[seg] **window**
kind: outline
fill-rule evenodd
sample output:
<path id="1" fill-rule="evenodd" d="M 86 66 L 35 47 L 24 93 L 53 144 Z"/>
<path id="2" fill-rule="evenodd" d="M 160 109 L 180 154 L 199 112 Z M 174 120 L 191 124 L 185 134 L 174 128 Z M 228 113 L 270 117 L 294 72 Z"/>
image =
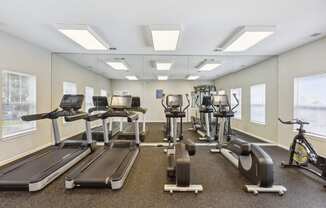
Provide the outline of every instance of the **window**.
<path id="1" fill-rule="evenodd" d="M 239 119 L 241 119 L 241 88 L 235 88 L 237 89 L 232 89 L 230 90 L 231 104 L 231 108 L 233 108 L 236 104 L 237 106 L 237 101 L 235 99 L 233 95 L 235 95 L 237 97 L 239 104 L 234 110 L 235 111 L 234 118 Z"/>
<path id="2" fill-rule="evenodd" d="M 265 91 L 266 85 L 264 84 L 261 84 L 257 85 L 251 86 L 250 91 L 250 118 L 251 122 L 263 124 L 265 124 Z"/>
<path id="3" fill-rule="evenodd" d="M 322 136 L 326 136 L 326 98 L 325 94 L 326 80 L 326 74 L 321 74 L 317 75 L 309 76 L 294 79 L 294 118 L 301 119 L 310 123 L 310 124 L 305 126 L 306 131 L 314 134 Z M 297 126 L 294 126 L 295 129 Z"/>
<path id="4" fill-rule="evenodd" d="M 88 111 L 89 108 L 93 107 L 93 102 L 92 98 L 94 95 L 94 89 L 91 87 L 87 87 L 89 86 L 85 87 L 85 112 L 89 112 Z"/>
<path id="5" fill-rule="evenodd" d="M 36 129 L 36 122 L 25 122 L 21 120 L 21 116 L 29 114 L 34 114 L 36 111 L 36 80 L 35 76 L 13 72 L 7 71 L 3 71 L 2 74 L 2 123 L 1 121 L 2 138 L 8 137 L 20 134 L 29 131 Z"/>
<path id="6" fill-rule="evenodd" d="M 100 95 L 103 96 L 107 97 L 107 91 L 103 89 L 100 90 Z"/>
<path id="7" fill-rule="evenodd" d="M 77 94 L 77 87 L 75 83 L 71 82 L 63 82 L 63 92 L 64 96 L 66 94 L 70 94 L 74 95 Z"/>
<path id="8" fill-rule="evenodd" d="M 226 91 L 224 90 L 219 90 L 218 93 L 218 95 L 225 95 L 226 93 Z"/>

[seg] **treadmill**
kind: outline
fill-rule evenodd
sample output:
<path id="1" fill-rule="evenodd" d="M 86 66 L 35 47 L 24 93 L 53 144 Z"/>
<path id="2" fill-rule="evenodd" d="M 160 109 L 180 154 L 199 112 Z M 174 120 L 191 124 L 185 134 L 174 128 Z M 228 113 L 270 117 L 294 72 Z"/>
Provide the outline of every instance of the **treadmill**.
<path id="1" fill-rule="evenodd" d="M 100 188 L 104 188 L 121 189 L 128 174 L 138 155 L 140 142 L 139 137 L 139 133 L 138 114 L 127 110 L 125 110 L 131 107 L 131 96 L 112 96 L 110 108 L 109 110 L 101 115 L 103 126 L 103 136 L 105 140 L 104 145 L 95 152 L 92 157 L 82 163 L 66 176 L 65 181 L 65 185 L 66 189 L 71 189 L 79 187 Z M 108 120 L 111 118 L 127 118 L 129 122 L 134 122 L 135 134 L 134 140 L 109 140 Z"/>
<path id="2" fill-rule="evenodd" d="M 108 101 L 106 96 L 93 96 L 92 98 L 94 107 L 89 109 L 89 113 L 95 112 L 99 112 L 103 111 L 105 112 L 109 110 L 109 108 Z M 104 142 L 103 129 L 103 125 L 92 128 L 92 139 L 98 142 Z M 120 122 L 111 120 L 110 118 L 108 126 L 110 128 L 109 131 L 109 137 L 112 137 L 118 134 L 120 130 Z M 84 132 L 83 137 L 84 140 L 88 139 L 87 138 L 86 132 Z"/>
<path id="3" fill-rule="evenodd" d="M 0 190 L 26 190 L 31 192 L 40 190 L 50 183 L 93 151 L 91 137 L 86 141 L 81 141 L 75 140 L 71 141 L 67 140 L 63 142 L 60 139 L 60 135 L 57 120 L 58 118 L 68 116 L 79 116 L 87 114 L 83 112 L 79 111 L 82 105 L 84 97 L 83 95 L 64 95 L 61 101 L 60 106 L 61 109 L 57 109 L 51 112 L 39 114 L 27 115 L 22 117 L 22 120 L 27 121 L 33 121 L 45 119 L 51 119 L 53 128 L 54 144 L 38 152 L 11 164 L 7 165 L 0 169 Z M 85 126 L 90 126 L 87 121 Z"/>
<path id="4" fill-rule="evenodd" d="M 146 133 L 146 124 L 145 115 L 148 109 L 141 107 L 140 101 L 140 97 L 132 97 L 132 104 L 130 109 L 127 110 L 142 114 L 142 125 L 139 130 L 140 134 L 140 141 L 143 142 L 144 142 Z M 120 127 L 120 131 L 118 135 L 118 138 L 131 139 L 133 139 L 135 132 L 133 126 L 130 122 L 123 122 Z"/>

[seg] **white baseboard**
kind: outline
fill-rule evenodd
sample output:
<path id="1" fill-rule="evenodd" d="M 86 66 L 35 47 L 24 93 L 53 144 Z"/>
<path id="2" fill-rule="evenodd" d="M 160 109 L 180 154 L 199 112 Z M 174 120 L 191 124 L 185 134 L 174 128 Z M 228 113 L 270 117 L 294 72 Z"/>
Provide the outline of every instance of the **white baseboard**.
<path id="1" fill-rule="evenodd" d="M 271 144 L 275 144 L 275 146 L 277 146 L 285 150 L 289 150 L 289 147 L 287 147 L 283 145 L 275 143 L 270 140 L 256 135 L 245 131 L 237 128 L 232 128 L 238 131 L 246 134 L 256 138 L 260 140 L 264 141 Z"/>
<path id="2" fill-rule="evenodd" d="M 274 142 L 270 140 L 260 136 L 247 132 L 241 129 L 235 128 L 231 128 L 235 130 L 243 133 L 258 139 L 265 142 L 269 143 L 274 144 Z"/>
<path id="3" fill-rule="evenodd" d="M 279 147 L 285 150 L 289 150 L 289 147 L 283 146 L 285 145 L 278 144 L 278 148 Z"/>
<path id="4" fill-rule="evenodd" d="M 38 151 L 43 149 L 51 145 L 52 145 L 52 143 L 48 143 L 44 145 L 43 145 L 31 150 L 21 153 L 10 158 L 2 161 L 0 162 L 0 166 L 2 166 L 9 163 L 24 157 Z"/>

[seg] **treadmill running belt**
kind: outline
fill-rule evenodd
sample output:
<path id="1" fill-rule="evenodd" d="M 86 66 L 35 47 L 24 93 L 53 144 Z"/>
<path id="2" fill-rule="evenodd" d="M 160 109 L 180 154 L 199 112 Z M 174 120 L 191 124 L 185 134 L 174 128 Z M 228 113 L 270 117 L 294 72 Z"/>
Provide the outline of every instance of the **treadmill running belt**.
<path id="1" fill-rule="evenodd" d="M 96 160 L 90 165 L 76 178 L 74 180 L 76 184 L 91 186 L 100 187 L 105 187 L 112 176 L 127 157 L 130 150 L 129 148 L 111 148 L 113 149 L 109 149 L 101 155 L 101 157 Z"/>
<path id="2" fill-rule="evenodd" d="M 7 183 L 13 183 L 26 184 L 40 180 L 47 176 L 50 171 L 52 172 L 76 157 L 77 156 L 86 150 L 81 149 L 71 148 L 64 148 L 56 147 L 51 149 L 50 149 L 48 153 L 44 154 L 40 157 L 35 156 L 35 160 L 30 161 L 25 163 L 22 161 L 23 164 L 15 168 L 10 171 L 9 167 L 0 172 L 0 190 L 1 186 Z M 28 161 L 31 158 L 27 158 Z"/>

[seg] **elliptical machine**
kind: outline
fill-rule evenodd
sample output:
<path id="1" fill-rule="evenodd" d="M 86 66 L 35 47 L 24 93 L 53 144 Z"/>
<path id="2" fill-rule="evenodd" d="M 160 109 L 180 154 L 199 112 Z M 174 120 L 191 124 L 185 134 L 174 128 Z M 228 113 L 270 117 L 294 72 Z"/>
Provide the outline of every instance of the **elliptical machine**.
<path id="1" fill-rule="evenodd" d="M 271 157 L 260 147 L 258 145 L 252 144 L 238 138 L 232 138 L 227 144 L 224 140 L 225 136 L 224 132 L 226 123 L 228 119 L 234 117 L 234 113 L 228 101 L 227 95 L 218 95 L 213 97 L 213 105 L 217 108 L 214 115 L 220 122 L 219 130 L 218 143 L 216 149 L 212 149 L 211 152 L 216 153 L 220 153 L 232 163 L 236 167 L 239 169 L 240 173 L 244 175 L 254 185 L 245 185 L 244 187 L 247 192 L 251 192 L 256 195 L 261 192 L 274 192 L 283 195 L 287 190 L 284 186 L 278 185 L 273 185 L 274 181 L 273 165 L 273 161 Z M 236 97 L 235 94 L 232 96 Z M 227 128 L 231 128 L 230 126 Z"/>
<path id="2" fill-rule="evenodd" d="M 169 137 L 169 142 L 168 147 L 166 151 L 168 158 L 167 176 L 171 179 L 175 179 L 175 184 L 164 184 L 164 191 L 168 191 L 172 194 L 174 191 L 187 192 L 195 192 L 196 194 L 203 189 L 202 185 L 194 185 L 190 183 L 190 163 L 191 165 L 190 156 L 195 155 L 195 143 L 188 139 L 185 140 L 181 143 L 177 143 L 176 139 L 178 126 L 177 125 L 177 119 L 180 118 L 180 133 L 179 137 L 182 141 L 182 127 L 182 120 L 186 115 L 185 110 L 190 106 L 190 102 L 187 93 L 186 98 L 188 102 L 188 105 L 182 109 L 183 101 L 183 95 L 170 95 L 166 96 L 166 100 L 164 105 L 164 96 L 162 99 L 162 105 L 164 108 L 166 118 L 171 121 L 168 123 L 171 135 Z"/>
<path id="3" fill-rule="evenodd" d="M 290 121 L 284 121 L 279 118 L 279 120 L 282 124 L 291 125 L 295 125 L 293 124 L 299 125 L 298 133 L 293 139 L 292 143 L 290 147 L 290 157 L 288 163 L 282 162 L 280 167 L 287 168 L 298 168 L 306 170 L 324 180 L 326 180 L 326 158 L 319 155 L 317 153 L 312 146 L 305 137 L 305 132 L 306 132 L 303 128 L 304 125 L 308 125 L 309 123 L 298 119 L 294 119 Z M 308 164 L 311 164 L 319 170 L 314 170 L 308 167 Z M 326 188 L 326 185 L 323 186 Z"/>
<path id="4" fill-rule="evenodd" d="M 194 87 L 194 91 L 192 93 L 192 97 L 193 101 L 192 108 L 196 107 L 197 108 L 194 115 L 191 116 L 192 128 L 188 130 L 193 130 L 200 135 L 199 140 L 200 141 L 205 141 L 210 142 L 214 141 L 214 137 L 212 135 L 213 125 L 214 127 L 212 113 L 213 113 L 213 109 L 211 99 L 212 101 L 212 95 L 216 93 L 216 87 L 213 85 L 199 85 L 201 86 L 196 86 Z"/>

